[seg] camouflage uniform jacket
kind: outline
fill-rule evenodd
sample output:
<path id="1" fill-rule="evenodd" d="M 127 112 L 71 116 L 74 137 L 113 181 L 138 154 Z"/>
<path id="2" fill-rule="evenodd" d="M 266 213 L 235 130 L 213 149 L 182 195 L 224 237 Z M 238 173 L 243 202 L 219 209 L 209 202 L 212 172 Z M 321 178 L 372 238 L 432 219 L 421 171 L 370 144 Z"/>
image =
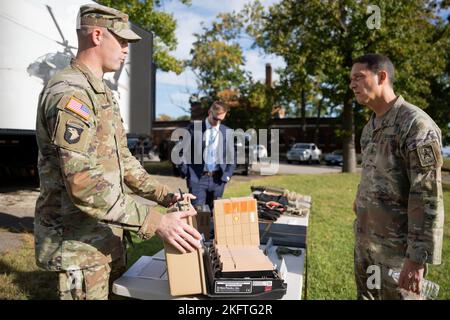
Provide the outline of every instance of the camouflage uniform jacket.
<path id="1" fill-rule="evenodd" d="M 400 95 L 392 107 L 381 119 L 380 125 L 374 128 L 374 114 L 364 128 L 361 138 L 362 158 L 362 173 L 356 199 L 357 217 L 355 224 L 357 241 L 364 242 L 382 256 L 399 255 L 420 263 L 440 264 L 442 247 L 444 214 L 441 178 L 442 155 L 441 150 L 441 131 L 431 118 L 419 108 L 406 102 Z"/>
<path id="2" fill-rule="evenodd" d="M 50 270 L 63 270 L 89 267 L 107 263 L 119 258 L 123 252 L 122 241 L 123 229 L 138 231 L 144 222 L 156 226 L 161 216 L 148 206 L 135 201 L 132 197 L 124 192 L 125 185 L 138 195 L 165 205 L 173 195 L 169 193 L 167 187 L 150 177 L 128 150 L 126 137 L 117 102 L 103 80 L 97 78 L 82 64 L 72 60 L 71 64 L 52 78 L 42 91 L 39 100 L 36 128 L 37 140 L 39 148 L 38 165 L 40 180 L 40 195 L 36 203 L 35 220 L 35 241 L 36 259 L 38 266 Z"/>

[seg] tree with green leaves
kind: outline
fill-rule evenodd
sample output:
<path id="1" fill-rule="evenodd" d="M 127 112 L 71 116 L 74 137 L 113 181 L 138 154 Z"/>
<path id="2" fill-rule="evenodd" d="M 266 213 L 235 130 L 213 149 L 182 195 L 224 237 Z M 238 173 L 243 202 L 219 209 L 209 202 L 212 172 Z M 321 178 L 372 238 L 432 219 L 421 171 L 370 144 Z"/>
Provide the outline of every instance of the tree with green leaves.
<path id="1" fill-rule="evenodd" d="M 263 84 L 253 80 L 250 74 L 244 71 L 245 60 L 243 54 L 243 50 L 239 42 L 242 35 L 242 23 L 237 15 L 228 13 L 221 13 L 209 28 L 204 27 L 202 34 L 196 34 L 196 40 L 191 51 L 192 57 L 187 63 L 197 77 L 199 92 L 192 96 L 197 97 L 202 94 L 209 101 L 219 99 L 225 102 L 230 108 L 225 123 L 233 128 L 253 129 L 267 128 L 270 118 L 270 113 L 274 104 L 273 89 L 267 87 Z"/>
<path id="2" fill-rule="evenodd" d="M 428 97 L 428 106 L 425 110 L 435 121 L 441 129 L 444 145 L 450 145 L 450 40 L 444 42 L 443 43 L 443 54 L 446 65 L 444 72 L 435 76 L 429 76 L 431 94 Z M 441 32 L 449 39 L 450 39 L 448 23 L 450 20 L 450 15 L 447 18 L 447 23 L 437 24 L 435 33 L 437 37 L 441 37 Z M 447 1 L 447 8 L 450 7 L 450 1 Z"/>
<path id="3" fill-rule="evenodd" d="M 154 36 L 153 60 L 157 68 L 163 71 L 172 71 L 178 74 L 182 72 L 184 68 L 184 62 L 170 55 L 170 51 L 176 50 L 177 40 L 175 35 L 176 21 L 172 15 L 162 11 L 155 10 L 163 5 L 164 0 L 97 0 L 100 4 L 117 9 L 129 15 L 129 20 L 144 29 L 152 32 Z M 189 6 L 191 4 L 191 0 L 177 0 Z"/>
<path id="4" fill-rule="evenodd" d="M 242 48 L 235 40 L 235 34 L 230 31 L 230 26 L 234 23 L 228 20 L 229 15 L 223 14 L 218 16 L 218 20 L 214 22 L 210 28 L 203 27 L 203 33 L 199 34 L 195 34 L 196 40 L 191 51 L 192 59 L 187 62 L 187 66 L 189 66 L 197 77 L 199 91 L 205 95 L 216 98 L 220 91 L 232 89 L 237 90 L 247 78 L 243 68 L 245 61 Z"/>
<path id="5" fill-rule="evenodd" d="M 248 30 L 255 39 L 255 43 L 266 51 L 283 57 L 286 63 L 285 78 L 292 79 L 305 90 L 317 90 L 335 105 L 342 105 L 342 129 L 340 133 L 343 140 L 344 150 L 344 172 L 353 172 L 356 168 L 354 110 L 367 114 L 366 108 L 355 107 L 353 95 L 349 87 L 349 76 L 354 58 L 365 53 L 374 52 L 387 55 L 393 62 L 397 71 L 396 93 L 402 95 L 409 101 L 425 109 L 430 105 L 431 81 L 442 74 L 445 67 L 445 43 L 448 43 L 448 23 L 444 23 L 437 13 L 437 9 L 444 4 L 440 1 L 410 0 L 387 1 L 315 0 L 282 0 L 265 11 L 258 0 L 246 7 L 244 11 L 248 21 L 252 21 Z M 321 86 L 309 86 L 310 82 L 319 82 Z"/>

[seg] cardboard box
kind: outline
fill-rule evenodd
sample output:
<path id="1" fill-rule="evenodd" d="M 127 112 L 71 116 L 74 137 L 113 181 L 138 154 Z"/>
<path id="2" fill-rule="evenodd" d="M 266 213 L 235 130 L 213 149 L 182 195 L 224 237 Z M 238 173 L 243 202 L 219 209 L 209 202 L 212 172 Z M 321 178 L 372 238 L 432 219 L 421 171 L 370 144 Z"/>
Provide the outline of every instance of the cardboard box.
<path id="1" fill-rule="evenodd" d="M 164 246 L 166 258 L 170 293 L 174 296 L 201 294 L 207 294 L 207 289 L 205 281 L 205 277 L 203 263 L 203 249 L 200 249 L 193 252 L 183 254 L 170 244 L 164 242 Z M 196 227 L 196 221 L 195 216 L 185 218 L 186 223 L 191 226 Z"/>

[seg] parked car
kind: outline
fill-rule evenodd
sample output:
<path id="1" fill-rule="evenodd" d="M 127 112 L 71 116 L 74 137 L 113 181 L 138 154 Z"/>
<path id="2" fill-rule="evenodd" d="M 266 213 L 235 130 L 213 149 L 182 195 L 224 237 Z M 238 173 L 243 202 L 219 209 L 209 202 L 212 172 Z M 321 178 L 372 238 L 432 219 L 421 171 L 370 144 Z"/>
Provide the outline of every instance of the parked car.
<path id="1" fill-rule="evenodd" d="M 244 145 L 245 159 L 243 163 L 240 163 L 240 162 L 238 158 L 238 163 L 236 163 L 236 168 L 235 166 L 234 174 L 241 174 L 246 176 L 250 174 L 251 169 L 251 165 L 249 155 L 249 141 L 250 137 L 249 136 L 245 136 Z M 242 148 L 242 142 L 235 140 L 235 151 L 237 152 L 238 148 Z"/>
<path id="2" fill-rule="evenodd" d="M 253 152 L 254 158 L 258 159 L 262 159 L 267 158 L 268 154 L 267 149 L 264 145 L 257 145 L 255 146 L 250 146 L 250 151 Z"/>
<path id="3" fill-rule="evenodd" d="M 342 166 L 343 162 L 343 151 L 341 150 L 336 150 L 326 155 L 325 154 L 324 159 L 327 165 L 338 165 Z"/>
<path id="4" fill-rule="evenodd" d="M 140 155 L 142 151 L 142 147 L 143 148 L 143 152 L 145 156 L 149 156 L 149 154 L 152 148 L 152 145 L 148 138 L 136 137 L 127 137 L 127 145 L 132 155 L 136 156 L 136 157 Z"/>
<path id="5" fill-rule="evenodd" d="M 315 162 L 320 163 L 322 152 L 314 143 L 295 143 L 292 147 L 287 153 L 287 160 L 289 164 L 293 161 L 298 161 L 302 162 L 306 161 L 309 163 Z"/>

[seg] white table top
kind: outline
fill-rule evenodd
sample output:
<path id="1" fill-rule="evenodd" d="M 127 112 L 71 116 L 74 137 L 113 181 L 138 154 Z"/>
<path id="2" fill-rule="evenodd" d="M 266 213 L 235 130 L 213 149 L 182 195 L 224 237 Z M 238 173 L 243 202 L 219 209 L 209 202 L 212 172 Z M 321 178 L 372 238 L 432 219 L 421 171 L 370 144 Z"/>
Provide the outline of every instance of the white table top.
<path id="1" fill-rule="evenodd" d="M 135 263 L 118 279 L 114 282 L 112 290 L 115 294 L 128 297 L 147 300 L 191 299 L 206 299 L 209 297 L 200 295 L 196 296 L 174 297 L 170 295 L 169 287 L 167 277 L 167 272 L 164 250 L 162 250 L 153 256 L 143 256 Z M 280 272 L 282 277 L 287 284 L 287 291 L 282 300 L 300 300 L 303 285 L 305 249 L 299 249 L 303 252 L 300 256 L 288 255 L 283 256 L 285 266 L 282 266 Z M 269 250 L 268 255 L 269 258 L 280 270 L 281 262 L 276 253 L 277 246 L 272 246 Z M 260 246 L 263 251 L 265 246 Z"/>

